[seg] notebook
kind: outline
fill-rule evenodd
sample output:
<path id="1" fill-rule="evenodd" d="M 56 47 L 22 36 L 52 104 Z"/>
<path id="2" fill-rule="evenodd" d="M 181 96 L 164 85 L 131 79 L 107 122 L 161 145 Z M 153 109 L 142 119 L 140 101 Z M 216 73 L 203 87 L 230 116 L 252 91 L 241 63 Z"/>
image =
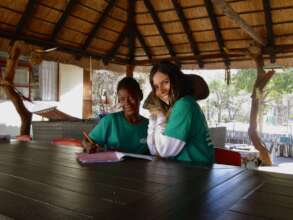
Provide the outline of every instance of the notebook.
<path id="1" fill-rule="evenodd" d="M 153 160 L 155 158 L 152 156 L 140 154 L 126 153 L 125 153 L 114 151 L 109 151 L 107 152 L 100 152 L 91 154 L 85 153 L 77 153 L 77 159 L 80 163 L 84 164 L 93 163 L 101 163 L 118 162 L 122 161 L 126 157 L 131 157 L 136 158 L 149 160 Z"/>

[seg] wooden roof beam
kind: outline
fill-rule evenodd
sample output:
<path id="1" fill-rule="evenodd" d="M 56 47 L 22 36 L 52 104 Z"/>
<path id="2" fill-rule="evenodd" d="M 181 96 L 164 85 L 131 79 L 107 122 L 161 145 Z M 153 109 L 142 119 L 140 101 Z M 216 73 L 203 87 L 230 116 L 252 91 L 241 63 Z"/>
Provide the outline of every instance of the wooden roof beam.
<path id="1" fill-rule="evenodd" d="M 133 64 L 134 60 L 135 52 L 135 42 L 136 32 L 135 28 L 136 24 L 135 19 L 135 2 L 137 1 L 129 0 L 128 17 L 127 23 L 128 45 L 128 50 L 129 64 Z"/>
<path id="2" fill-rule="evenodd" d="M 264 39 L 248 24 L 240 17 L 238 13 L 233 10 L 230 5 L 223 0 L 212 0 L 214 4 L 220 7 L 223 11 L 223 13 L 238 25 L 249 35 L 253 38 L 252 39 L 258 43 L 263 46 L 266 46 L 267 43 L 265 39 Z M 270 1 L 268 0 L 263 0 L 266 1 Z"/>
<path id="3" fill-rule="evenodd" d="M 265 16 L 266 23 L 267 37 L 268 42 L 267 47 L 270 51 L 270 59 L 271 63 L 275 63 L 276 59 L 274 49 L 275 45 L 275 41 L 274 37 L 272 21 L 271 9 L 270 2 L 269 0 L 263 0 L 263 4 Z"/>
<path id="4" fill-rule="evenodd" d="M 232 53 L 229 58 L 246 58 L 250 60 L 251 58 L 256 56 L 259 52 L 260 51 L 265 55 L 269 55 L 270 52 L 267 47 L 262 49 L 258 47 L 249 47 L 247 51 L 247 49 L 239 52 L 241 53 Z M 292 53 L 293 51 L 293 45 L 287 44 L 285 45 L 276 45 L 275 48 L 275 52 L 280 54 L 285 53 Z M 215 54 L 205 54 L 200 57 L 204 60 L 208 60 L 213 59 L 222 58 L 222 54 L 219 53 Z M 183 57 L 179 57 L 180 61 L 189 61 L 196 58 L 195 56 L 181 56 Z M 146 60 L 138 60 L 136 61 L 136 65 L 145 65 L 149 63 L 149 60 L 144 59 Z M 150 62 L 156 63 L 161 60 L 163 59 L 153 58 Z M 172 58 L 162 58 L 164 59 L 163 60 L 174 61 L 174 59 Z M 233 52 L 239 51 L 238 49 L 236 50 L 230 50 Z"/>
<path id="5" fill-rule="evenodd" d="M 55 26 L 55 27 L 52 34 L 50 38 L 50 41 L 55 41 L 59 33 L 59 32 L 64 24 L 66 20 L 74 6 L 78 1 L 79 0 L 70 0 L 67 5 L 65 10 Z"/>
<path id="6" fill-rule="evenodd" d="M 116 1 L 117 0 L 110 0 L 102 15 L 101 15 L 96 23 L 90 32 L 86 40 L 85 41 L 84 45 L 81 47 L 85 50 L 87 49 L 95 36 L 97 32 L 101 26 L 104 22 L 109 12 L 110 12 L 114 5 Z"/>
<path id="7" fill-rule="evenodd" d="M 126 24 L 125 26 L 118 37 L 112 48 L 108 51 L 103 60 L 103 61 L 106 65 L 111 59 L 112 61 L 113 57 L 118 49 L 122 43 L 126 36 L 126 32 L 127 32 L 128 25 Z"/>
<path id="8" fill-rule="evenodd" d="M 28 20 L 29 20 L 30 16 L 31 16 L 34 9 L 34 7 L 37 1 L 35 0 L 29 0 L 27 4 L 24 12 L 21 18 L 16 27 L 16 31 L 15 32 L 16 34 L 20 34 L 22 32 L 23 28 Z"/>
<path id="9" fill-rule="evenodd" d="M 184 14 L 183 10 L 178 1 L 179 0 L 172 0 L 172 2 L 176 11 L 177 15 L 179 18 L 181 22 L 185 32 L 187 36 L 193 53 L 197 60 L 198 64 L 200 68 L 203 68 L 203 62 L 199 55 L 199 52 L 197 44 L 193 37 L 191 29 Z"/>
<path id="10" fill-rule="evenodd" d="M 151 59 L 152 61 L 152 55 L 150 50 L 146 44 L 146 43 L 142 35 L 136 25 L 135 30 L 136 28 L 135 32 L 136 30 L 136 35 L 139 41 L 145 52 L 145 53 L 150 61 Z"/>
<path id="11" fill-rule="evenodd" d="M 168 37 L 164 30 L 156 13 L 153 6 L 149 0 L 143 0 L 146 7 L 149 11 L 159 32 L 171 56 L 176 62 L 179 66 L 180 64 L 180 63 L 178 59 L 176 58 L 176 54 Z"/>
<path id="12" fill-rule="evenodd" d="M 219 27 L 217 19 L 214 13 L 213 4 L 212 6 L 211 0 L 204 0 L 207 11 L 215 34 L 218 45 L 220 49 L 220 51 L 223 57 L 224 62 L 226 66 L 226 67 L 230 66 L 230 61 L 227 54 L 224 50 L 225 47 L 223 38 Z"/>
<path id="13" fill-rule="evenodd" d="M 33 37 L 21 35 L 21 34 L 16 35 L 15 33 L 8 32 L 0 30 L 0 37 L 3 37 L 9 39 L 22 40 L 30 44 L 35 45 L 42 47 L 58 47 L 58 50 L 72 54 L 78 56 L 82 55 L 82 56 L 95 58 L 96 59 L 104 59 L 106 56 L 98 53 L 90 52 L 80 49 L 82 48 L 77 48 L 66 45 L 51 41 L 47 40 L 39 39 Z M 119 63 L 123 64 L 127 64 L 128 61 L 125 59 L 117 57 L 115 60 Z"/>
<path id="14" fill-rule="evenodd" d="M 218 59 L 223 57 L 221 53 L 216 53 L 218 54 L 212 54 L 202 55 L 201 57 L 203 60 Z M 193 55 L 191 56 L 186 56 L 178 57 L 178 58 L 181 62 L 186 61 L 190 61 L 197 58 Z M 167 61 L 173 61 L 175 60 L 171 57 L 169 58 L 164 58 L 162 59 L 154 58 L 150 61 L 153 63 L 157 63 L 162 60 Z M 238 54 L 235 54 L 231 55 L 231 58 L 243 58 L 248 57 L 249 59 L 249 57 L 248 53 L 247 55 Z M 136 65 L 145 65 L 149 63 L 149 60 L 138 60 L 134 63 L 136 63 Z"/>

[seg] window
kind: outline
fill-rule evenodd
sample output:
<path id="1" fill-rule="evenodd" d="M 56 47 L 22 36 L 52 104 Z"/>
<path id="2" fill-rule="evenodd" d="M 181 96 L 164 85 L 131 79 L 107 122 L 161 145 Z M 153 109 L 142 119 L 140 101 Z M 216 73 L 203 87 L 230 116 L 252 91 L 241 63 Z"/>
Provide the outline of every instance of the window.
<path id="1" fill-rule="evenodd" d="M 27 67 L 19 67 L 15 70 L 14 83 L 16 90 L 26 97 L 30 97 L 30 85 L 29 68 Z M 3 90 L 1 86 L 0 89 L 0 99 L 5 100 L 7 99 L 7 97 L 4 91 L 4 88 Z M 1 70 L 2 78 L 6 77 L 5 76 L 5 67 L 2 67 Z"/>
<path id="2" fill-rule="evenodd" d="M 14 83 L 16 89 L 24 96 L 32 100 L 49 101 L 58 101 L 58 63 L 54 62 L 44 61 L 39 65 L 34 65 L 31 69 L 28 67 L 19 67 L 15 70 Z M 5 100 L 7 99 L 4 90 L 0 88 L 0 99 Z M 5 67 L 1 68 L 2 77 L 4 77 Z"/>
<path id="3" fill-rule="evenodd" d="M 58 63 L 54 62 L 44 61 L 39 65 L 39 72 L 38 70 L 39 78 L 39 92 L 40 100 L 45 101 L 57 101 L 58 99 Z"/>

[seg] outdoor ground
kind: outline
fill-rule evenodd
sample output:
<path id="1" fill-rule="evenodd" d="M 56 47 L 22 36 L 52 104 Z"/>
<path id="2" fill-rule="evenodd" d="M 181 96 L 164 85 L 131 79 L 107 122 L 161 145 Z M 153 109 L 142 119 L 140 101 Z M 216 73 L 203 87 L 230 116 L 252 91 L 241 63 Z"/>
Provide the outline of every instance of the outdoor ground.
<path id="1" fill-rule="evenodd" d="M 273 166 L 263 166 L 258 168 L 259 170 L 273 172 L 281 173 L 292 174 L 293 176 L 293 158 L 291 157 L 275 157 L 273 161 Z"/>

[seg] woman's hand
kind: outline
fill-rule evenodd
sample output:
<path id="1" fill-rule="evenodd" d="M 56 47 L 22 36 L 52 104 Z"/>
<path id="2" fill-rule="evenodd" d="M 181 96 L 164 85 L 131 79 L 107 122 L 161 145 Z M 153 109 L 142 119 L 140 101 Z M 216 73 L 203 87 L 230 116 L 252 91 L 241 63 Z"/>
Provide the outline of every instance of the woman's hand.
<path id="1" fill-rule="evenodd" d="M 101 148 L 100 145 L 94 143 L 84 138 L 82 141 L 83 152 L 84 151 L 86 153 L 94 153 L 99 152 Z"/>

